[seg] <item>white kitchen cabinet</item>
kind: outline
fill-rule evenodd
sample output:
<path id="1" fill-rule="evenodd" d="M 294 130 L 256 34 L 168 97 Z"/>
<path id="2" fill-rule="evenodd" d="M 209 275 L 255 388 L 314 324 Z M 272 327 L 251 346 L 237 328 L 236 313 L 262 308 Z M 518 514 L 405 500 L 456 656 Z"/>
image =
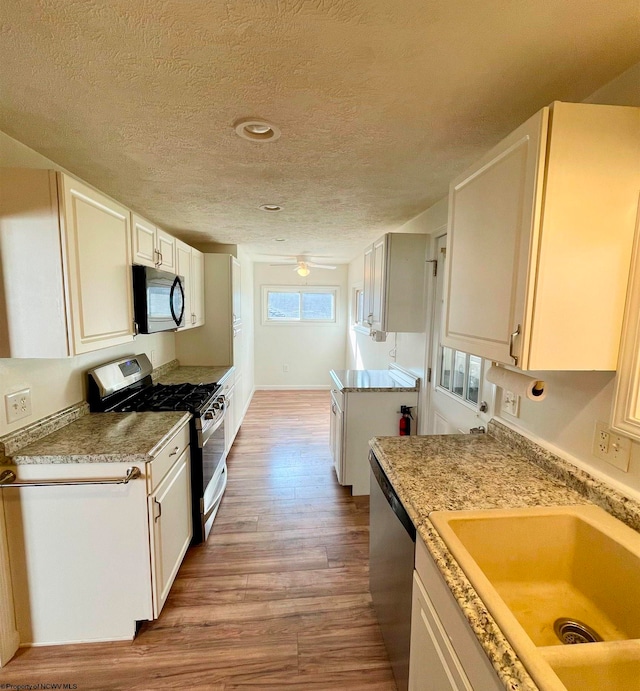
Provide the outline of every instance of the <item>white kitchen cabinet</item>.
<path id="1" fill-rule="evenodd" d="M 204 290 L 203 253 L 176 239 L 176 273 L 184 277 L 185 307 L 184 325 L 180 327 L 179 331 L 193 328 L 204 324 Z"/>
<path id="2" fill-rule="evenodd" d="M 344 454 L 344 418 L 342 406 L 343 406 L 344 394 L 336 390 L 331 390 L 331 397 L 330 432 L 330 444 L 336 475 L 339 481 L 345 476 L 343 464 Z"/>
<path id="3" fill-rule="evenodd" d="M 192 524 L 189 449 L 185 448 L 165 478 L 149 497 L 149 527 L 151 539 L 152 558 L 151 562 L 153 590 L 153 612 L 154 618 L 158 617 L 167 598 L 192 537 Z"/>
<path id="4" fill-rule="evenodd" d="M 123 478 L 132 466 L 141 470 L 141 477 L 119 485 L 70 485 L 18 488 L 4 487 L 3 492 L 17 626 L 22 646 L 133 639 L 137 621 L 153 619 L 158 616 L 191 539 L 191 502 L 189 476 L 189 428 L 185 423 L 166 443 L 153 460 L 145 463 L 85 463 L 29 464 L 10 467 L 18 481 L 66 480 L 70 482 L 100 478 Z"/>
<path id="5" fill-rule="evenodd" d="M 410 656 L 409 675 L 409 691 L 471 691 L 476 688 L 485 691 L 497 691 L 505 689 L 439 571 L 422 540 L 418 535 L 416 543 L 416 566 L 413 579 Z"/>
<path id="6" fill-rule="evenodd" d="M 536 114 L 450 184 L 448 238 L 442 344 L 525 370 L 614 370 L 616 366 L 640 183 L 640 108 L 586 104 L 556 103 Z"/>
<path id="7" fill-rule="evenodd" d="M 393 380 L 386 370 L 330 371 L 334 385 L 331 391 L 330 428 L 330 444 L 337 478 L 340 485 L 351 486 L 353 495 L 368 495 L 370 491 L 368 455 L 370 438 L 377 436 L 398 436 L 399 430 L 400 409 L 403 405 L 413 407 L 412 431 L 415 433 L 418 416 L 418 391 L 398 390 L 404 388 L 417 388 L 417 380 L 411 376 L 402 381 L 406 375 L 398 368 L 395 375 L 399 380 L 392 384 Z"/>
<path id="8" fill-rule="evenodd" d="M 364 263 L 364 310 L 363 319 L 373 332 L 424 332 L 426 327 L 425 303 L 426 250 L 427 236 L 423 234 L 388 233 L 365 250 Z"/>
<path id="9" fill-rule="evenodd" d="M 4 294 L 0 302 L 0 356 L 15 358 L 63 358 L 132 341 L 134 336 L 131 268 L 131 237 L 130 212 L 103 194 L 63 173 L 47 170 L 25 169 L 0 169 L 0 241 Z"/>
<path id="10" fill-rule="evenodd" d="M 193 317 L 193 326 L 195 327 L 204 325 L 205 321 L 204 302 L 204 254 L 195 248 L 191 248 L 191 309 Z"/>
<path id="11" fill-rule="evenodd" d="M 240 327 L 242 322 L 241 301 L 241 269 L 240 262 L 234 257 L 231 258 L 232 290 L 232 311 L 233 327 Z"/>
<path id="12" fill-rule="evenodd" d="M 132 263 L 152 267 L 172 273 L 177 274 L 177 258 L 176 239 L 172 236 L 148 221 L 132 212 Z"/>

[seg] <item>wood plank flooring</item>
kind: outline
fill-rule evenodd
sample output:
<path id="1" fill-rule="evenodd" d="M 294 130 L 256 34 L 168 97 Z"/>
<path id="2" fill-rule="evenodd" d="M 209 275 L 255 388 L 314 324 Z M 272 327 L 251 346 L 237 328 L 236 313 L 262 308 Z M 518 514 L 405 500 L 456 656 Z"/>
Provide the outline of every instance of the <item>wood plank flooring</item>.
<path id="1" fill-rule="evenodd" d="M 348 691 L 395 691 L 392 674 L 368 591 L 368 497 L 355 498 L 337 484 L 328 446 L 329 396 L 326 391 L 257 392 L 228 459 L 229 484 L 207 545 L 190 548 L 159 620 L 146 624 L 133 642 L 22 649 L 0 673 L 0 684 L 76 684 L 78 690 L 163 689 L 206 689 L 210 691 Z"/>

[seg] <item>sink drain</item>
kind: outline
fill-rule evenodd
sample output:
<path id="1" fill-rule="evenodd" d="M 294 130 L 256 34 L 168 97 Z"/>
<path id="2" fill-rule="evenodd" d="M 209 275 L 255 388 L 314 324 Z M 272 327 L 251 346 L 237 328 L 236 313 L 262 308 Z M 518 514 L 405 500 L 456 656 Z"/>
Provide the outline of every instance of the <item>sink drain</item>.
<path id="1" fill-rule="evenodd" d="M 565 644 L 576 644 L 596 642 L 602 641 L 602 638 L 589 626 L 579 621 L 566 618 L 560 618 L 554 622 L 554 630 L 559 639 Z"/>

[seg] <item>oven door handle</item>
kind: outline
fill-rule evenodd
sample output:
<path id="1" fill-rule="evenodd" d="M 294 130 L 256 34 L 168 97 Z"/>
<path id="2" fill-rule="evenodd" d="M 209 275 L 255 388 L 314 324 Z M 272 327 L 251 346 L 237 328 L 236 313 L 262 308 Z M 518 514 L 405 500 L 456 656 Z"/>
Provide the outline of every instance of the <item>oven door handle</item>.
<path id="1" fill-rule="evenodd" d="M 223 408 L 223 413 L 221 417 L 210 427 L 209 427 L 204 430 L 198 430 L 198 442 L 199 448 L 203 448 L 212 435 L 218 430 L 223 423 L 225 418 L 225 414 L 226 410 Z"/>

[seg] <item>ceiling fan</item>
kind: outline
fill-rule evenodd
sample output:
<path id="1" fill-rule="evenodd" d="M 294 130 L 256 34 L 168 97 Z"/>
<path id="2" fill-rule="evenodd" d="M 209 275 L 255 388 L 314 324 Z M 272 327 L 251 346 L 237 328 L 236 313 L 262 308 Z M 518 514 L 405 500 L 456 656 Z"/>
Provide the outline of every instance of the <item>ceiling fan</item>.
<path id="1" fill-rule="evenodd" d="M 328 269 L 333 270 L 337 268 L 335 265 L 320 264 L 312 261 L 307 260 L 304 256 L 297 256 L 282 262 L 271 263 L 270 266 L 293 266 L 293 270 L 303 277 L 309 276 L 311 268 Z"/>

